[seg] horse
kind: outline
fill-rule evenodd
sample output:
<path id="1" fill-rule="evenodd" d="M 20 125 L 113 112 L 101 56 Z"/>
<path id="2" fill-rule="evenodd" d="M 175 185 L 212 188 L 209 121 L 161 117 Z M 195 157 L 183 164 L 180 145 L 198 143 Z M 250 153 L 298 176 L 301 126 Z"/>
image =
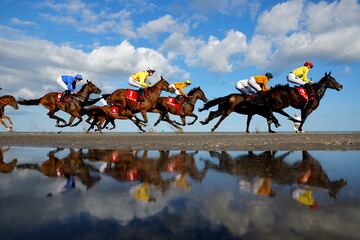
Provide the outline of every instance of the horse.
<path id="1" fill-rule="evenodd" d="M 103 95 L 103 98 L 111 105 L 115 105 L 119 106 L 120 112 L 119 110 L 119 115 L 126 116 L 129 118 L 135 117 L 134 113 L 140 112 L 144 120 L 139 120 L 143 123 L 148 123 L 147 112 L 152 110 L 157 102 L 157 100 L 163 90 L 170 92 L 174 91 L 170 86 L 170 85 L 161 75 L 161 79 L 157 83 L 152 86 L 147 88 L 145 92 L 145 97 L 142 102 L 138 102 L 130 100 L 126 98 L 126 93 L 128 89 L 118 89 L 112 93 L 108 95 Z M 132 111 L 130 112 L 126 110 Z"/>
<path id="2" fill-rule="evenodd" d="M 275 123 L 276 128 L 280 126 L 278 121 L 273 114 L 266 99 L 264 99 L 259 95 L 250 95 L 234 94 L 230 94 L 223 97 L 217 98 L 205 103 L 203 107 L 198 110 L 201 112 L 207 110 L 212 107 L 218 105 L 218 110 L 210 112 L 208 116 L 204 121 L 199 122 L 204 125 L 207 124 L 214 119 L 220 116 L 222 117 L 219 120 L 211 130 L 213 132 L 220 124 L 223 120 L 233 112 L 241 114 L 249 115 L 253 115 L 257 114 L 267 119 L 268 123 Z M 273 132 L 269 126 L 269 132 Z M 248 127 L 245 132 L 249 133 Z"/>
<path id="3" fill-rule="evenodd" d="M 331 71 L 323 76 L 319 82 L 306 86 L 310 94 L 308 102 L 304 97 L 302 97 L 296 88 L 290 87 L 287 85 L 280 85 L 273 88 L 266 92 L 263 97 L 266 98 L 272 111 L 279 113 L 287 117 L 292 121 L 297 122 L 298 120 L 294 119 L 289 115 L 282 110 L 290 106 L 297 109 L 301 109 L 301 122 L 298 131 L 302 133 L 302 127 L 304 123 L 307 118 L 319 105 L 321 100 L 325 93 L 328 88 L 333 89 L 339 91 L 344 87 L 334 79 L 331 75 Z M 248 129 L 251 119 L 252 115 L 248 115 L 247 127 Z"/>
<path id="4" fill-rule="evenodd" d="M 4 158 L 3 154 L 9 150 L 10 150 L 10 147 L 8 147 L 5 149 L 2 147 L 0 147 L 0 172 L 3 173 L 11 173 L 14 169 L 16 166 L 18 160 L 16 158 L 9 162 L 8 163 L 4 162 Z"/>
<path id="5" fill-rule="evenodd" d="M 4 109 L 7 105 L 11 106 L 15 109 L 17 110 L 19 108 L 16 100 L 13 96 L 7 95 L 0 97 L 0 122 L 8 131 L 12 131 L 12 126 L 13 124 L 11 120 L 8 116 L 4 114 Z M 9 123 L 9 126 L 6 125 L 3 119 L 7 119 Z"/>
<path id="6" fill-rule="evenodd" d="M 51 118 L 56 120 L 56 127 L 64 127 L 68 126 L 73 127 L 77 126 L 82 120 L 82 116 L 86 113 L 83 108 L 87 105 L 95 104 L 100 98 L 89 100 L 89 95 L 93 93 L 98 94 L 102 91 L 90 81 L 87 80 L 87 83 L 83 85 L 81 89 L 75 94 L 68 96 L 68 98 L 65 97 L 65 103 L 57 100 L 60 93 L 56 92 L 51 92 L 38 99 L 30 100 L 21 99 L 17 102 L 22 105 L 42 105 L 49 110 L 47 115 Z M 71 116 L 68 123 L 63 119 L 55 115 L 55 111 L 56 112 L 60 110 L 69 113 Z M 73 124 L 72 124 L 76 117 L 80 120 Z M 62 125 L 58 124 L 61 122 L 65 123 Z"/>
<path id="7" fill-rule="evenodd" d="M 120 115 L 118 111 L 119 107 L 117 106 L 94 106 L 86 109 L 86 114 L 88 115 L 88 119 L 85 121 L 90 124 L 90 126 L 87 130 L 87 132 L 94 128 L 95 124 L 97 127 L 97 131 L 102 132 L 101 130 L 106 127 L 107 124 L 103 126 L 102 126 L 105 121 L 109 122 L 114 126 L 108 130 L 113 130 L 116 126 L 115 125 L 115 119 L 127 120 L 131 120 L 139 129 L 140 131 L 144 132 L 146 131 L 142 128 L 142 124 L 139 119 L 130 118 L 127 116 Z M 93 120 L 93 122 L 90 121 Z"/>
<path id="8" fill-rule="evenodd" d="M 180 105 L 181 108 L 179 112 L 176 106 L 168 104 L 168 97 L 159 97 L 157 103 L 153 112 L 159 112 L 160 116 L 153 126 L 157 126 L 160 121 L 165 121 L 177 128 L 179 127 L 177 125 L 186 126 L 186 121 L 185 117 L 188 116 L 192 117 L 195 119 L 187 125 L 193 125 L 199 117 L 193 113 L 197 99 L 201 99 L 204 103 L 207 102 L 207 98 L 201 88 L 197 87 L 189 91 L 188 96 L 184 98 L 184 101 Z M 169 113 L 180 116 L 182 123 L 175 121 L 171 121 L 169 117 Z M 178 124 L 174 125 L 173 123 Z"/>

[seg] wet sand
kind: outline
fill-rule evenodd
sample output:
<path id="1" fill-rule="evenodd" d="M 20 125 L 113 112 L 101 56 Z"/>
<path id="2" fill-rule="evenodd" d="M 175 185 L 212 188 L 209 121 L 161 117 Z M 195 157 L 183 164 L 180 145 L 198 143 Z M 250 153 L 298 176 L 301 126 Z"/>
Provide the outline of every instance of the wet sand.
<path id="1" fill-rule="evenodd" d="M 287 132 L 271 134 L 269 133 L 254 133 L 250 134 L 242 133 L 106 133 L 102 134 L 94 133 L 18 133 L 0 133 L 0 146 L 52 147 L 70 148 L 125 149 L 129 149 L 140 150 L 144 149 L 153 150 L 253 150 L 360 150 L 360 132 L 310 132 L 299 134 Z"/>

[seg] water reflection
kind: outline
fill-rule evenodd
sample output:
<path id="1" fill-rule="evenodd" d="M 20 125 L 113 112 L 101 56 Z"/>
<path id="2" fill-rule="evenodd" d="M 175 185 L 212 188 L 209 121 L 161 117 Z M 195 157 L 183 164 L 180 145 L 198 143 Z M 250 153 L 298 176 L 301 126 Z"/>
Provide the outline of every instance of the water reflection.
<path id="1" fill-rule="evenodd" d="M 351 238 L 358 235 L 356 224 L 360 217 L 355 213 L 359 211 L 359 184 L 346 171 L 330 167 L 326 152 L 313 154 L 306 152 L 227 152 L 169 151 L 148 151 L 81 149 L 33 149 L 0 147 L 0 166 L 1 171 L 0 178 L 0 206 L 7 206 L 0 208 L 0 227 L 8 234 L 6 238 L 19 238 L 20 234 L 26 234 L 32 238 L 42 238 L 51 236 L 45 234 L 60 223 L 64 226 L 70 227 L 77 238 L 86 238 L 90 233 L 81 233 L 83 226 L 74 227 L 74 223 L 84 223 L 96 226 L 107 226 L 96 232 L 98 238 L 145 238 L 149 236 L 167 238 L 252 238 L 256 236 L 279 236 L 279 232 L 286 232 L 280 236 L 311 238 L 319 233 L 340 238 Z M 324 222 L 319 219 L 335 218 L 332 222 Z M 11 226 L 12 221 L 17 222 L 21 229 Z M 60 238 L 67 236 L 65 231 L 56 236 Z M 72 194 L 53 194 L 59 192 L 70 192 Z M 53 190 L 61 185 L 61 191 Z M 139 227 L 142 231 L 133 231 Z M 116 235 L 109 236 L 109 231 Z M 313 156 L 321 156 L 320 160 Z M 353 165 L 359 167 L 360 162 Z"/>
<path id="2" fill-rule="evenodd" d="M 257 154 L 250 152 L 232 158 L 228 153 L 224 151 L 220 153 L 216 152 L 210 152 L 210 156 L 218 159 L 217 165 L 206 159 L 206 166 L 217 171 L 224 172 L 241 177 L 239 183 L 239 189 L 259 195 L 270 196 L 274 196 L 275 192 L 271 187 L 271 182 L 273 181 L 279 184 L 292 186 L 291 196 L 300 203 L 308 206 L 312 209 L 317 208 L 317 204 L 313 197 L 313 191 L 322 191 L 328 193 L 330 197 L 336 199 L 336 195 L 347 183 L 345 179 L 330 180 L 318 161 L 314 158 L 306 151 L 302 151 L 302 158 L 294 163 L 290 164 L 284 160 L 292 152 L 286 152 L 279 155 L 275 152 L 267 151 Z"/>

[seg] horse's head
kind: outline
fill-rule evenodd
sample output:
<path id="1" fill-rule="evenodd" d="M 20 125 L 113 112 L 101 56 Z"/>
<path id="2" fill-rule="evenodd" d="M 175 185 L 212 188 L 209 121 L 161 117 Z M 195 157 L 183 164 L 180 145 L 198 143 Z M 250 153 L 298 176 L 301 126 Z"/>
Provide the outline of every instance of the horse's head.
<path id="1" fill-rule="evenodd" d="M 87 80 L 87 83 L 86 83 L 88 87 L 90 93 L 100 94 L 101 92 L 101 91 L 96 85 L 91 82 L 92 81 Z"/>
<path id="2" fill-rule="evenodd" d="M 343 179 L 339 179 L 341 180 L 338 180 L 331 182 L 330 183 L 329 196 L 332 198 L 336 199 L 336 195 L 347 183 L 347 181 Z"/>
<path id="3" fill-rule="evenodd" d="M 19 108 L 17 102 L 15 98 L 11 96 L 10 98 L 9 105 L 13 107 L 13 108 L 17 110 Z"/>
<path id="4" fill-rule="evenodd" d="M 200 87 L 196 87 L 198 88 L 195 88 L 189 91 L 188 96 L 195 96 L 203 101 L 204 103 L 208 101 L 208 100 L 205 94 Z"/>
<path id="5" fill-rule="evenodd" d="M 324 77 L 319 81 L 319 85 L 320 84 L 328 88 L 338 90 L 336 91 L 340 91 L 343 87 L 341 84 L 336 81 L 334 77 L 331 76 L 331 70 L 329 73 L 325 73 Z"/>
<path id="6" fill-rule="evenodd" d="M 168 81 L 162 77 L 161 75 L 160 80 L 153 86 L 160 87 L 162 91 L 163 89 L 164 91 L 174 93 L 174 91 L 172 87 L 170 87 L 170 85 Z"/>

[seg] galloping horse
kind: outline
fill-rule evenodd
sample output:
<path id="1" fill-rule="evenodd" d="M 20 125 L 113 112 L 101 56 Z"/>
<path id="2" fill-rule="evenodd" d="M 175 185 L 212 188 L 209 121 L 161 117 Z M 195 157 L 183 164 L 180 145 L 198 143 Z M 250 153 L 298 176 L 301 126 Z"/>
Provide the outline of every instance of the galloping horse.
<path id="1" fill-rule="evenodd" d="M 166 121 L 170 124 L 177 128 L 178 128 L 174 123 L 182 126 L 186 126 L 186 121 L 185 117 L 188 116 L 195 118 L 192 122 L 188 123 L 188 125 L 194 124 L 199 117 L 193 113 L 196 101 L 200 98 L 204 103 L 207 102 L 207 98 L 201 88 L 197 87 L 189 91 L 188 96 L 180 106 L 181 109 L 177 109 L 177 107 L 173 105 L 168 104 L 168 97 L 162 97 L 158 98 L 157 104 L 155 106 L 154 112 L 159 112 L 160 114 L 159 119 L 155 122 L 154 127 L 161 121 Z M 171 121 L 169 118 L 169 113 L 180 116 L 182 123 L 175 121 Z"/>
<path id="2" fill-rule="evenodd" d="M 90 124 L 90 126 L 87 131 L 88 133 L 96 124 L 98 132 L 102 133 L 102 129 L 106 127 L 106 126 L 109 122 L 114 126 L 108 130 L 111 130 L 115 128 L 115 119 L 127 120 L 131 120 L 139 129 L 140 131 L 145 132 L 145 130 L 141 128 L 143 126 L 139 119 L 134 119 L 127 116 L 120 115 L 118 111 L 119 111 L 119 107 L 117 106 L 93 106 L 86 109 L 86 114 L 88 115 L 88 119 L 85 121 Z M 102 126 L 105 121 L 106 121 L 106 125 Z M 90 121 L 93 120 L 93 122 Z"/>
<path id="3" fill-rule="evenodd" d="M 95 86 L 92 82 L 87 80 L 87 83 L 83 85 L 81 89 L 75 95 L 71 95 L 66 99 L 65 97 L 65 103 L 57 100 L 59 95 L 59 92 L 51 92 L 38 99 L 30 100 L 26 100 L 22 99 L 18 101 L 19 104 L 24 105 L 42 105 L 49 110 L 47 115 L 51 118 L 56 120 L 56 127 L 64 127 L 69 126 L 73 127 L 78 125 L 82 121 L 82 117 L 85 113 L 84 106 L 93 104 L 97 102 L 100 98 L 89 101 L 89 95 L 93 93 L 97 94 L 101 93 L 101 90 Z M 53 114 L 60 110 L 69 113 L 71 116 L 68 123 L 63 119 Z M 79 121 L 72 125 L 75 118 L 79 118 Z M 59 122 L 63 122 L 65 125 L 59 125 Z"/>
<path id="4" fill-rule="evenodd" d="M 148 121 L 147 116 L 147 112 L 153 109 L 163 89 L 168 92 L 173 91 L 173 89 L 169 87 L 169 83 L 161 76 L 161 79 L 153 86 L 147 88 L 145 93 L 145 97 L 144 101 L 140 102 L 135 102 L 130 100 L 126 98 L 127 89 L 119 89 L 115 91 L 109 95 L 103 95 L 104 98 L 108 103 L 120 106 L 119 107 L 119 115 L 127 116 L 131 119 L 134 115 L 132 114 L 139 112 L 142 114 L 143 120 L 140 122 L 147 123 Z M 127 111 L 130 110 L 131 112 Z"/>
<path id="5" fill-rule="evenodd" d="M 213 132 L 220 124 L 223 120 L 233 112 L 241 114 L 249 115 L 253 115 L 257 114 L 262 116 L 267 119 L 268 123 L 275 123 L 276 127 L 280 126 L 278 121 L 273 114 L 266 99 L 260 98 L 262 96 L 254 95 L 231 94 L 226 96 L 214 99 L 206 103 L 203 107 L 199 109 L 200 112 L 208 109 L 214 106 L 218 105 L 218 110 L 210 112 L 208 117 L 203 121 L 199 122 L 204 125 L 207 124 L 214 119 L 220 116 L 222 117 L 219 120 L 211 130 Z M 269 126 L 269 132 L 273 132 L 270 128 Z"/>
<path id="6" fill-rule="evenodd" d="M 304 97 L 302 97 L 296 89 L 287 85 L 283 86 L 277 86 L 268 91 L 263 97 L 266 98 L 272 111 L 277 112 L 289 118 L 290 120 L 294 121 L 294 119 L 282 110 L 290 106 L 297 109 L 301 109 L 301 123 L 297 131 L 302 131 L 302 127 L 304 123 L 307 118 L 319 105 L 321 100 L 325 93 L 327 88 L 334 89 L 339 91 L 344 87 L 334 79 L 331 75 L 331 71 L 323 76 L 319 82 L 313 84 L 308 86 L 308 89 L 313 93 L 309 93 L 309 98 L 308 102 Z M 247 127 L 248 129 L 251 119 L 252 115 L 248 115 Z"/>
<path id="7" fill-rule="evenodd" d="M 12 130 L 12 126 L 13 124 L 11 120 L 8 116 L 4 114 L 4 110 L 5 106 L 9 105 L 13 107 L 14 109 L 18 109 L 18 106 L 16 101 L 14 97 L 9 95 L 5 95 L 5 96 L 0 97 L 0 122 L 6 129 L 10 131 Z M 6 125 L 3 119 L 7 119 L 9 122 L 9 126 Z"/>

